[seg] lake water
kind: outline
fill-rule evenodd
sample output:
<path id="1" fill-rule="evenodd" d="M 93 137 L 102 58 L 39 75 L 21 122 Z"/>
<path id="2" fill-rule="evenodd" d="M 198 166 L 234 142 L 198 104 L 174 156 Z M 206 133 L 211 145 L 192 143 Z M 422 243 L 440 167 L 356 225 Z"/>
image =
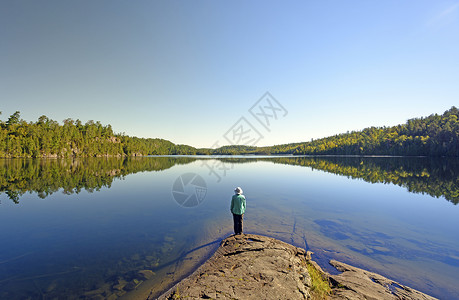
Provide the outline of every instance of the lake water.
<path id="1" fill-rule="evenodd" d="M 327 271 L 335 272 L 327 261 L 335 259 L 375 272 L 439 298 L 446 299 L 459 298 L 459 205 L 459 161 L 455 159 L 402 158 L 378 157 L 359 158 L 347 157 L 234 157 L 230 158 L 200 157 L 144 157 L 127 159 L 105 158 L 74 160 L 38 160 L 0 159 L 0 299 L 117 299 L 133 299 L 161 292 L 192 271 L 215 251 L 222 239 L 232 233 L 232 218 L 228 208 L 235 186 L 241 186 L 247 199 L 247 211 L 244 218 L 244 231 L 274 237 L 314 252 L 313 258 Z"/>

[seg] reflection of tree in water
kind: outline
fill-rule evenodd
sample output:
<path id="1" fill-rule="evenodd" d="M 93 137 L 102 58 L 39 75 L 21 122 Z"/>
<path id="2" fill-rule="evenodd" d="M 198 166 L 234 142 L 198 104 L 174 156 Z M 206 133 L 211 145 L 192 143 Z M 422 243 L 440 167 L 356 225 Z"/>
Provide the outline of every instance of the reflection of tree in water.
<path id="1" fill-rule="evenodd" d="M 126 158 L 111 158 L 63 159 L 0 159 L 0 193 L 4 193 L 17 204 L 23 194 L 27 192 L 36 192 L 40 198 L 44 198 L 61 189 L 67 194 L 79 193 L 83 189 L 90 192 L 98 190 L 103 187 L 109 188 L 115 178 L 122 178 L 129 174 L 144 171 L 158 171 L 167 169 L 178 164 L 186 164 L 199 159 L 190 157 L 130 157 Z M 459 159 L 397 157 L 242 157 L 226 158 L 216 157 L 222 161 L 228 163 L 254 163 L 261 160 L 282 164 L 303 166 L 374 183 L 390 183 L 403 187 L 414 193 L 425 193 L 434 197 L 443 197 L 455 204 L 459 204 Z"/>
<path id="2" fill-rule="evenodd" d="M 391 183 L 402 187 L 406 187 L 411 193 L 425 193 L 434 197 L 443 197 L 455 204 L 459 204 L 459 160 L 454 158 L 434 158 L 412 157 L 346 157 L 342 156 L 314 157 L 295 156 L 283 157 L 258 157 L 242 158 L 238 157 L 230 158 L 219 158 L 226 163 L 251 163 L 262 160 L 280 164 L 304 166 L 309 167 L 338 175 L 343 175 L 355 179 L 362 179 L 365 181 L 373 183 Z"/>
<path id="3" fill-rule="evenodd" d="M 45 198 L 49 195 L 62 189 L 63 193 L 68 194 L 78 193 L 84 190 L 91 192 L 100 190 L 103 186 L 109 188 L 115 178 L 122 178 L 128 174 L 135 173 L 142 171 L 159 171 L 167 169 L 178 164 L 186 164 L 196 160 L 194 158 L 180 157 L 182 158 L 160 157 L 129 157 L 125 158 L 104 158 L 68 159 L 0 159 L 0 193 L 4 193 L 17 204 L 21 196 L 27 192 L 36 192 L 40 198 Z"/>
<path id="4" fill-rule="evenodd" d="M 450 158 L 392 157 L 337 157 L 291 157 L 255 158 L 249 161 L 260 160 L 266 160 L 274 163 L 303 166 L 325 171 L 334 174 L 347 176 L 354 179 L 362 179 L 365 181 L 373 183 L 391 183 L 406 188 L 413 193 L 424 193 L 434 197 L 443 197 L 455 204 L 459 204 L 459 159 Z M 226 161 L 235 163 L 250 162 L 244 159 L 238 159 L 234 158 Z"/>

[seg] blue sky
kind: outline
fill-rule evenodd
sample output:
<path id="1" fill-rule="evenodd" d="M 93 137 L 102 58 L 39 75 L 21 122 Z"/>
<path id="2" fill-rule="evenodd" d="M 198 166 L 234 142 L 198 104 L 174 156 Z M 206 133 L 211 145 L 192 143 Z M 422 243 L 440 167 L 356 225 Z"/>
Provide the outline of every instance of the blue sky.
<path id="1" fill-rule="evenodd" d="M 142 137 L 158 137 L 198 147 L 209 147 L 215 143 L 225 144 L 224 135 L 243 116 L 263 137 L 256 145 L 269 145 L 305 141 L 372 126 L 388 126 L 404 123 L 407 119 L 443 112 L 459 102 L 459 1 L 212 1 L 26 1 L 0 0 L 0 119 L 5 120 L 18 109 L 23 119 L 35 122 L 41 114 L 60 122 L 67 118 L 99 121 L 103 124 L 111 124 L 116 132 Z M 266 92 L 270 93 L 287 112 L 270 121 L 269 132 L 248 111 Z"/>

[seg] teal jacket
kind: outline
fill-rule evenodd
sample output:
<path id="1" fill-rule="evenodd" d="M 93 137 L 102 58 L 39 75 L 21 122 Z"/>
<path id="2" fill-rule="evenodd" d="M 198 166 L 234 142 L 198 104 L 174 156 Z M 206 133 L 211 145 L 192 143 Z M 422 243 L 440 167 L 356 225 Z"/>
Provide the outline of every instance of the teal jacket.
<path id="1" fill-rule="evenodd" d="M 245 213 L 246 205 L 246 200 L 244 195 L 239 195 L 237 194 L 232 196 L 231 206 L 230 209 L 232 213 L 238 215 L 242 215 Z"/>

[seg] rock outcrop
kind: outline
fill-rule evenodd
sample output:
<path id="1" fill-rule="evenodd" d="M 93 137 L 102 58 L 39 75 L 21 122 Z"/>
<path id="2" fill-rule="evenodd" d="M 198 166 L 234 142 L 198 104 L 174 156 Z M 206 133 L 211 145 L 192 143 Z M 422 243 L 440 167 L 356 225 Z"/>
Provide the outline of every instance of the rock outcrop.
<path id="1" fill-rule="evenodd" d="M 436 299 L 376 274 L 335 261 L 329 262 L 335 267 L 344 273 L 337 275 L 330 275 L 322 270 L 314 261 L 310 260 L 310 253 L 305 250 L 269 237 L 250 234 L 230 236 L 222 241 L 218 250 L 208 261 L 189 276 L 161 295 L 159 299 L 274 299 L 310 299 L 314 293 L 311 278 L 308 272 L 307 264 L 311 264 L 322 273 L 324 279 L 328 279 L 332 288 L 330 299 Z"/>
<path id="2" fill-rule="evenodd" d="M 245 234 L 231 236 L 222 241 L 220 248 L 206 263 L 189 276 L 165 293 L 158 299 L 175 299 L 183 297 L 188 297 L 193 299 L 307 299 L 309 295 L 309 288 L 310 280 L 307 270 L 304 265 L 305 254 L 304 250 L 271 238 L 255 235 Z"/>
<path id="3" fill-rule="evenodd" d="M 333 260 L 331 260 L 330 264 L 343 273 L 336 275 L 330 275 L 329 277 L 333 286 L 335 286 L 331 299 L 389 299 L 405 299 L 428 300 L 437 299 L 432 297 L 375 273 L 351 266 L 347 264 Z"/>

